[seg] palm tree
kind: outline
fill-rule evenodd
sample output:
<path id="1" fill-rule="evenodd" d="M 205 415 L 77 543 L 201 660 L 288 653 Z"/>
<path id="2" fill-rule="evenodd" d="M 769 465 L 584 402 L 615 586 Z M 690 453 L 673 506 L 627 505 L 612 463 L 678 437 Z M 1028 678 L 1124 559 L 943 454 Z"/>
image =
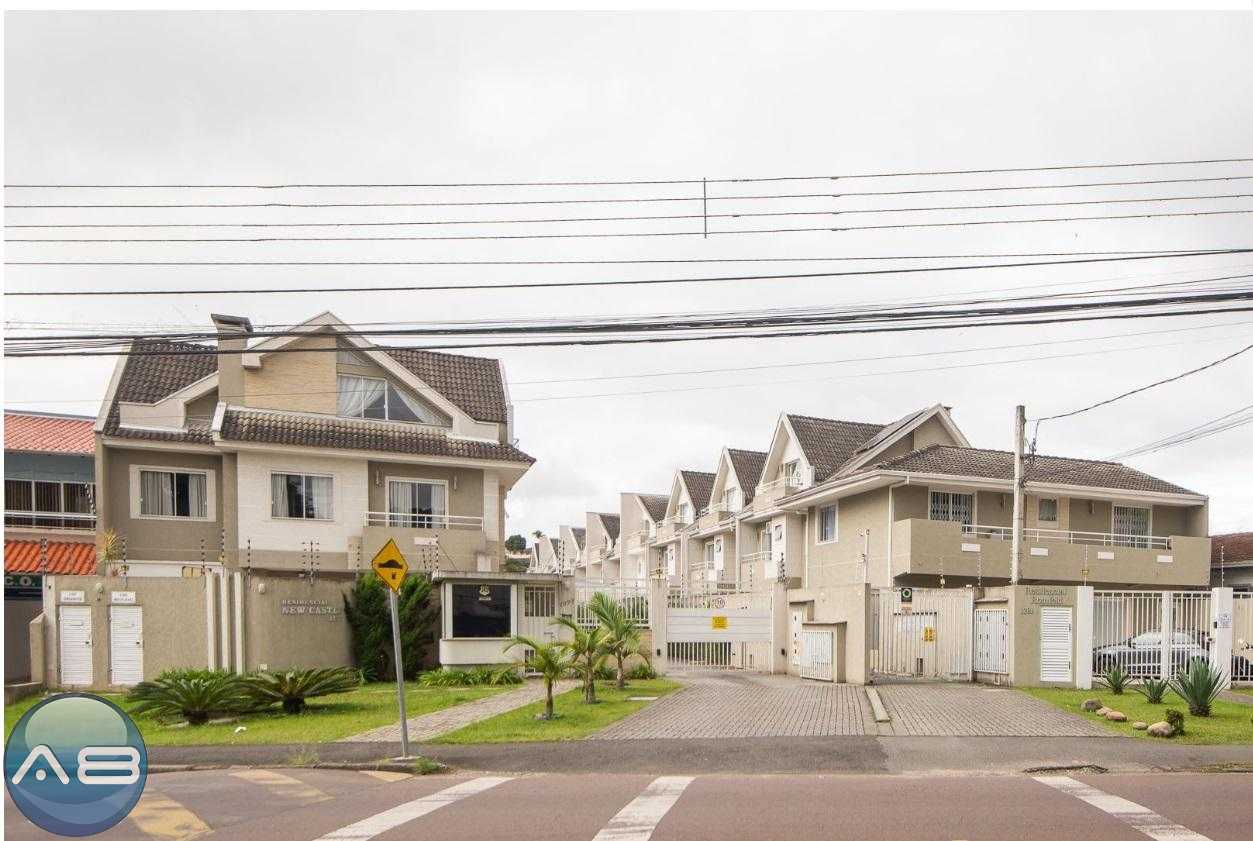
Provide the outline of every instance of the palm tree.
<path id="1" fill-rule="evenodd" d="M 597 618 L 606 635 L 605 647 L 608 655 L 614 658 L 617 668 L 616 685 L 621 691 L 625 686 L 625 662 L 631 656 L 641 652 L 642 641 L 634 621 L 619 602 L 601 592 L 596 592 L 588 602 L 588 610 Z"/>
<path id="2" fill-rule="evenodd" d="M 507 651 L 518 645 L 531 649 L 532 653 L 527 662 L 528 668 L 540 674 L 544 681 L 546 693 L 544 719 L 550 721 L 554 719 L 553 684 L 572 668 L 571 654 L 563 643 L 542 643 L 521 635 L 514 635 L 504 650 Z"/>
<path id="3" fill-rule="evenodd" d="M 609 655 L 606 646 L 606 633 L 602 627 L 586 628 L 579 625 L 573 618 L 564 616 L 555 619 L 553 623 L 568 628 L 572 633 L 572 639 L 560 643 L 570 653 L 573 667 L 583 679 L 584 687 L 584 702 L 589 704 L 596 703 L 595 688 L 595 673 Z"/>

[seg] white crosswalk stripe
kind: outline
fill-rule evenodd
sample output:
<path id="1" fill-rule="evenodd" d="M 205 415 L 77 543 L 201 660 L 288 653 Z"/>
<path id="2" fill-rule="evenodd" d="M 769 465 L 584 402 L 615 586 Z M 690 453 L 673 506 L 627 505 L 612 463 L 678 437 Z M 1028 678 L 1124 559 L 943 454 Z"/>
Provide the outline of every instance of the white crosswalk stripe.
<path id="1" fill-rule="evenodd" d="M 638 796 L 614 816 L 610 821 L 595 837 L 594 841 L 648 841 L 656 827 L 677 801 L 689 784 L 693 781 L 694 777 L 670 776 L 657 778 Z"/>
<path id="2" fill-rule="evenodd" d="M 480 793 L 508 781 L 511 777 L 480 777 L 448 788 L 427 796 L 407 802 L 341 828 L 323 836 L 316 841 L 364 841 L 389 830 L 423 816 L 443 807 Z"/>
<path id="3" fill-rule="evenodd" d="M 1175 823 L 1139 804 L 1108 793 L 1068 777 L 1034 777 L 1037 781 L 1073 796 L 1115 817 L 1156 841 L 1211 841 L 1207 837 Z"/>

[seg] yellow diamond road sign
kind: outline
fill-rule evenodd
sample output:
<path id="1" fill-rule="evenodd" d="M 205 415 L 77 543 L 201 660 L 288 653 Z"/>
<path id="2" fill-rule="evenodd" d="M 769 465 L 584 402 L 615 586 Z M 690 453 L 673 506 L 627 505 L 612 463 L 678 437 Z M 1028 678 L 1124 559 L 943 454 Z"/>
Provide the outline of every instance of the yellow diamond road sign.
<path id="1" fill-rule="evenodd" d="M 398 592 L 408 572 L 408 565 L 403 555 L 393 539 L 389 539 L 374 557 L 372 561 L 372 567 L 378 576 L 394 591 Z"/>

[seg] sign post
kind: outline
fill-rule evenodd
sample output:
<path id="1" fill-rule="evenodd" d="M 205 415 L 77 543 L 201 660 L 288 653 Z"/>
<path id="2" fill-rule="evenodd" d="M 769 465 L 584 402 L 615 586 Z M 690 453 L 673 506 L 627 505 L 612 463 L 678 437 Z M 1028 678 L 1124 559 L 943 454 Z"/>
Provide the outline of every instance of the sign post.
<path id="1" fill-rule="evenodd" d="M 404 677 L 399 622 L 398 592 L 405 579 L 408 569 L 407 563 L 393 540 L 389 539 L 374 557 L 371 564 L 373 569 L 389 588 L 389 600 L 394 659 L 397 687 L 397 693 L 402 751 L 399 758 L 404 759 L 410 758 L 410 754 L 404 691 Z"/>

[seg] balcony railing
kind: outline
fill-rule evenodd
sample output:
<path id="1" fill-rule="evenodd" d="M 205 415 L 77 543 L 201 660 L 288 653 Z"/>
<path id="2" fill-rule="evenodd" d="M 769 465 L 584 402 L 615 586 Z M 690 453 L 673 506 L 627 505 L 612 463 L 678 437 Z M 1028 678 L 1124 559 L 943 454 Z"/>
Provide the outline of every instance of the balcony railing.
<path id="1" fill-rule="evenodd" d="M 781 476 L 773 480 L 759 484 L 757 493 L 769 493 L 776 490 L 789 491 L 798 490 L 812 484 L 812 470 L 801 470 L 794 474 L 786 476 Z"/>
<path id="2" fill-rule="evenodd" d="M 86 513 L 14 511 L 6 510 L 4 514 L 6 527 L 60 529 L 80 531 L 96 529 L 96 514 Z"/>
<path id="3" fill-rule="evenodd" d="M 1161 536 L 1120 534 L 1097 532 L 1026 528 L 1023 532 L 1024 541 L 1060 541 L 1073 544 L 1113 547 L 1168 550 L 1172 547 L 1170 537 Z M 972 525 L 962 524 L 962 534 L 979 539 L 989 539 L 1012 540 L 1012 527 Z"/>
<path id="4" fill-rule="evenodd" d="M 484 519 L 480 516 L 464 516 L 445 514 L 418 514 L 383 512 L 366 512 L 363 523 L 367 526 L 377 526 L 399 528 L 432 529 L 482 529 Z"/>

